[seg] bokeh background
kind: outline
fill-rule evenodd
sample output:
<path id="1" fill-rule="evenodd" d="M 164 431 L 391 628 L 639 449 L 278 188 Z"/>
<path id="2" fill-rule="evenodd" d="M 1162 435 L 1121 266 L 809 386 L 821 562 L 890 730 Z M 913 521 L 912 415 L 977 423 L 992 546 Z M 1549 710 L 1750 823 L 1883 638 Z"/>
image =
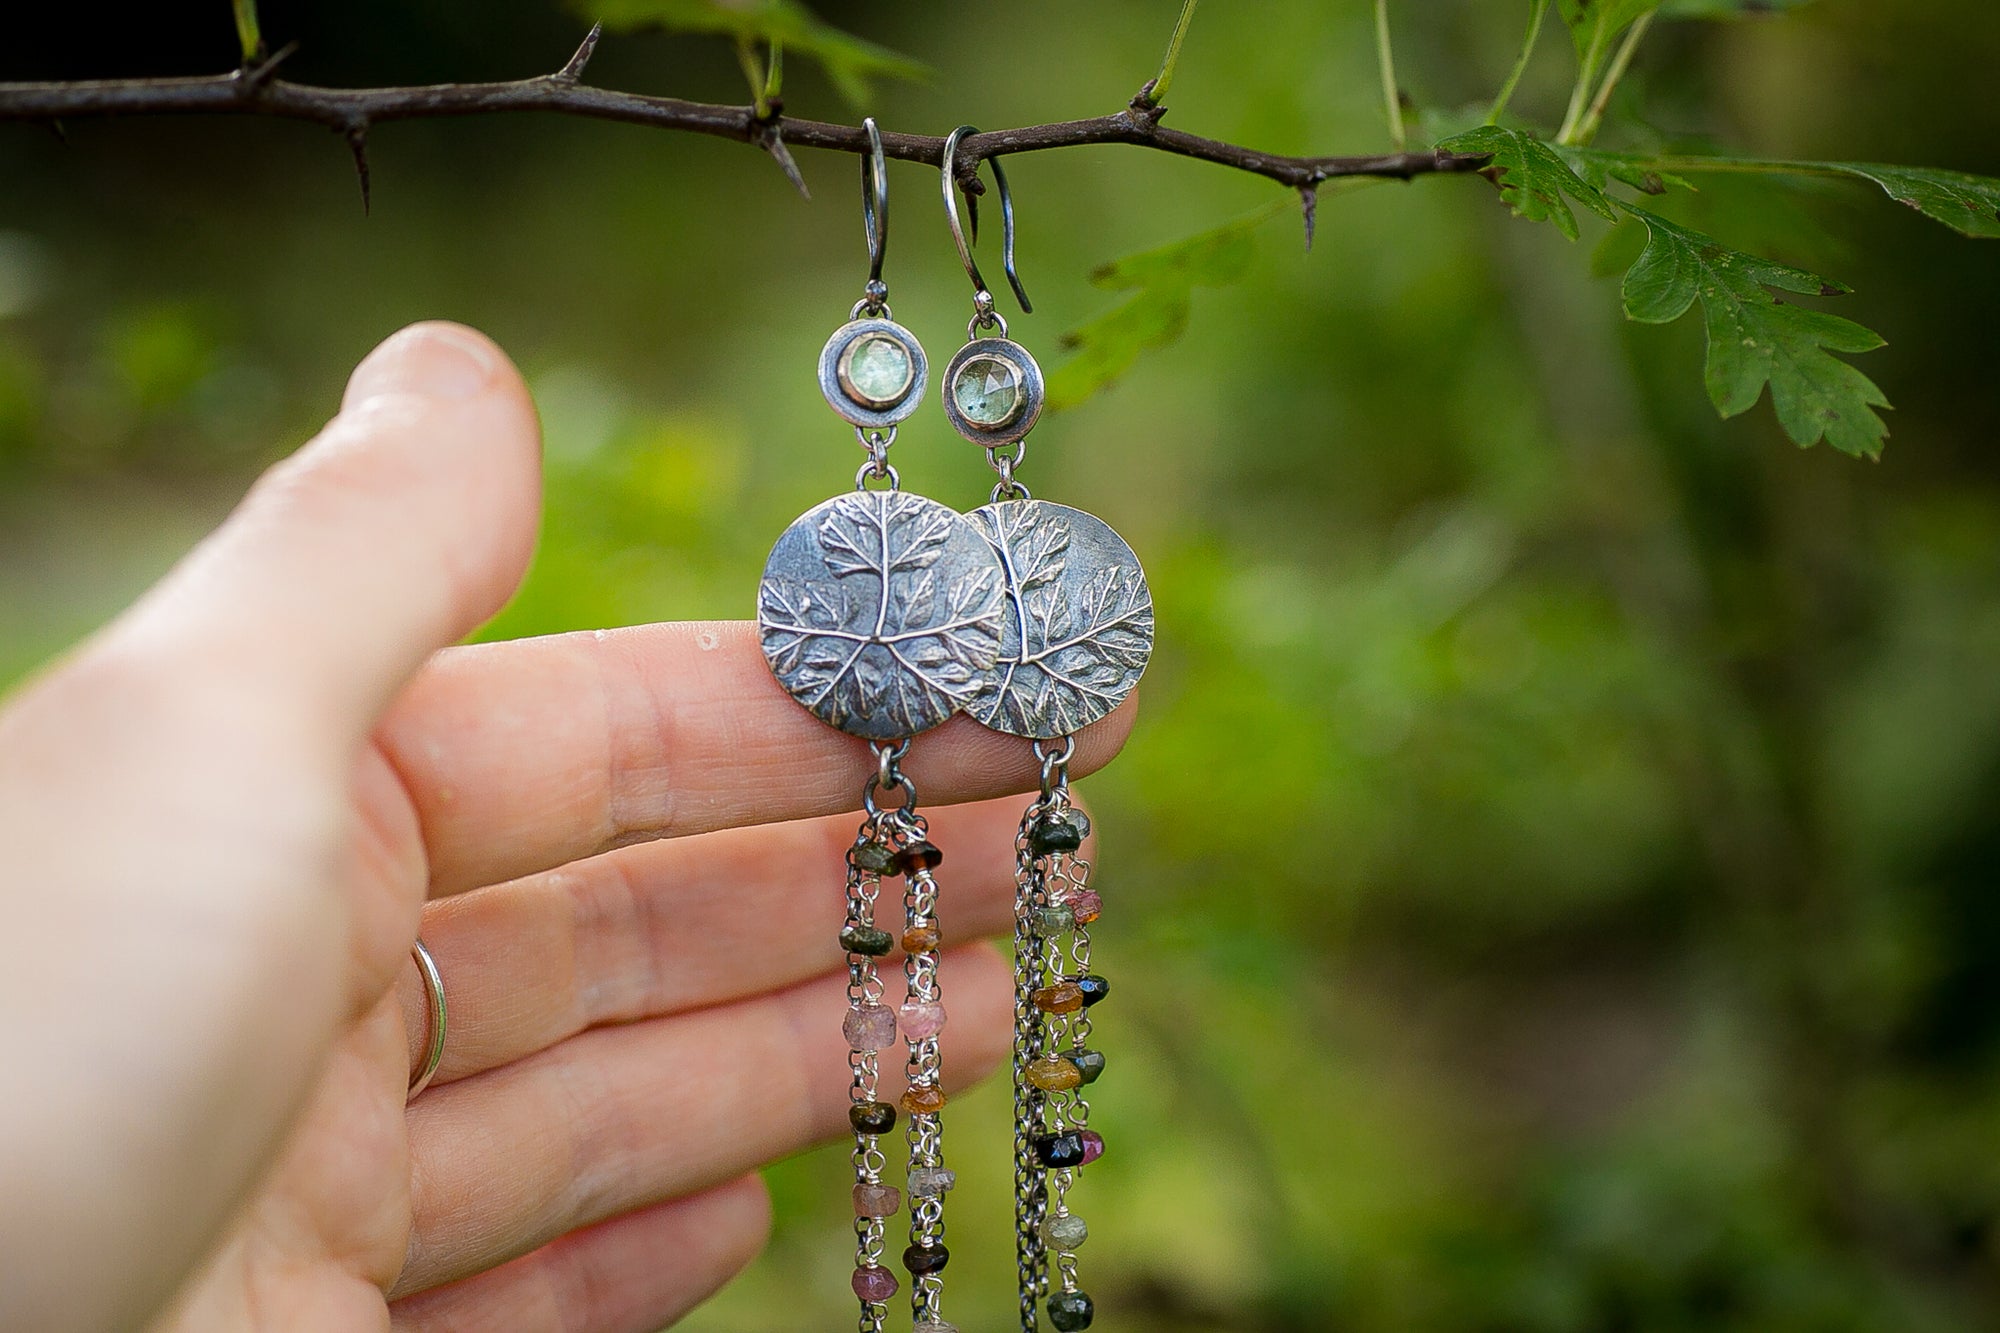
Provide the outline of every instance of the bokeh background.
<path id="1" fill-rule="evenodd" d="M 1037 432 L 1031 484 L 1112 519 L 1150 564 L 1162 629 L 1139 729 L 1120 764 L 1087 784 L 1103 829 L 1101 958 L 1118 994 L 1096 1014 L 1112 1067 L 1093 1102 L 1112 1151 L 1080 1187 L 1100 1329 L 1552 1333 L 1598 1330 L 1982 1330 L 2000 1317 L 2000 389 L 1994 384 L 2000 252 L 1855 189 L 1707 186 L 1673 205 L 1735 243 L 1851 282 L 1843 310 L 1890 337 L 1864 364 L 1899 404 L 1879 465 L 1786 443 L 1766 408 L 1724 424 L 1701 396 L 1699 327 L 1631 327 L 1583 245 L 1512 218 L 1476 176 L 1328 195 L 1310 256 L 1292 214 L 1261 227 L 1242 283 L 1197 293 L 1187 335 Z M 444 315 L 490 329 L 527 368 L 548 426 L 549 515 L 536 570 L 494 636 L 748 612 L 767 542 L 795 513 L 846 483 L 857 457 L 814 390 L 812 361 L 863 277 L 852 159 L 802 152 L 810 204 L 744 145 L 528 116 L 386 126 L 374 135 L 375 210 L 364 218 L 343 144 L 314 127 L 224 119 L 0 127 L 0 680 L 16 679 L 104 620 L 329 413 L 354 359 L 402 321 Z M 1765 22 L 1663 29 L 1647 47 L 1615 143 L 1673 131 L 1761 154 L 1925 163 L 2000 174 L 2000 14 L 1984 0 L 1829 0 Z M 1169 1 L 952 7 L 880 0 L 821 12 L 932 64 L 932 84 L 881 86 L 868 108 L 892 128 L 993 127 L 1115 110 L 1153 70 L 1174 15 Z M 1363 0 L 1271 0 L 1202 11 L 1171 98 L 1173 124 L 1276 151 L 1370 151 L 1387 145 Z M 1054 365 L 1059 335 L 1113 306 L 1088 271 L 1266 205 L 1272 185 L 1166 155 L 1101 147 L 1016 160 L 1023 272 L 1039 307 L 1014 330 Z M 545 0 L 268 3 L 266 33 L 302 43 L 289 76 L 338 85 L 515 77 L 560 64 L 582 25 Z M 847 1324 L 841 1159 L 820 1153 L 772 1169 L 780 1221 L 767 1257 L 685 1328 L 716 1333 Z M 234 63 L 227 5 L 9 14 L 0 78 L 211 72 Z M 955 1111 L 954 1312 L 967 1329 L 1001 1328 L 1009 1307 L 1003 1091 L 990 1087 Z M 1525 4 L 1428 0 L 1395 5 L 1403 81 L 1425 107 L 1489 98 L 1512 56 Z M 898 164 L 890 274 L 898 315 L 945 355 L 967 308 L 928 170 Z M 713 40 L 652 36 L 608 40 L 590 74 L 604 85 L 741 102 L 733 55 Z M 991 477 L 931 413 L 905 431 L 898 462 L 928 493 L 973 504 Z M 1552 29 L 1516 109 L 1557 119 L 1573 57 Z M 808 64 L 792 61 L 786 93 L 797 114 L 854 117 Z"/>

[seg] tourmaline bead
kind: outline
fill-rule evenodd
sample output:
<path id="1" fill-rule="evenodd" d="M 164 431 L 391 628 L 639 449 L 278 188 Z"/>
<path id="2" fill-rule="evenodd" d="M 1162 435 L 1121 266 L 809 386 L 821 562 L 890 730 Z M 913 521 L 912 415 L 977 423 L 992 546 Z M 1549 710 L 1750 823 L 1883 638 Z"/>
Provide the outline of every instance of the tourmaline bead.
<path id="1" fill-rule="evenodd" d="M 943 1005 L 935 1002 L 912 1002 L 904 1003 L 899 1012 L 899 1027 L 905 1037 L 914 1042 L 937 1036 L 945 1026 L 946 1012 Z"/>
<path id="2" fill-rule="evenodd" d="M 1078 1135 L 1082 1151 L 1082 1165 L 1087 1165 L 1101 1158 L 1105 1150 L 1105 1142 L 1101 1135 L 1092 1130 L 1082 1130 Z"/>
<path id="3" fill-rule="evenodd" d="M 1051 1216 L 1044 1223 L 1043 1234 L 1050 1247 L 1062 1251 L 1073 1252 L 1083 1245 L 1088 1235 L 1088 1228 L 1083 1219 L 1072 1214 Z"/>
<path id="4" fill-rule="evenodd" d="M 890 871 L 894 866 L 896 855 L 894 847 L 878 842 L 869 842 L 856 846 L 850 853 L 852 863 L 857 869 L 878 875 Z"/>
<path id="5" fill-rule="evenodd" d="M 1078 924 L 1088 924 L 1098 919 L 1101 914 L 1102 904 L 1100 896 L 1093 891 L 1087 889 L 1078 891 L 1069 897 L 1068 904 Z"/>
<path id="6" fill-rule="evenodd" d="M 924 839 L 907 844 L 896 856 L 894 868 L 901 874 L 910 875 L 919 870 L 934 869 L 942 863 L 943 855 L 939 848 Z"/>
<path id="7" fill-rule="evenodd" d="M 1101 976 L 1093 974 L 1078 978 L 1075 984 L 1082 995 L 1082 1004 L 1086 1007 L 1095 1005 L 1108 996 L 1110 989 L 1109 981 Z"/>
<path id="8" fill-rule="evenodd" d="M 933 1086 L 916 1086 L 906 1091 L 901 1099 L 902 1109 L 913 1114 L 935 1114 L 946 1105 L 947 1097 L 941 1088 Z"/>
<path id="9" fill-rule="evenodd" d="M 936 926 L 928 925 L 912 926 L 903 933 L 901 942 L 905 953 L 916 954 L 936 952 L 941 944 L 941 934 Z"/>
<path id="10" fill-rule="evenodd" d="M 1085 1006 L 1084 992 L 1075 982 L 1063 981 L 1033 991 L 1031 997 L 1035 1007 L 1045 1013 L 1065 1014 L 1077 1012 Z"/>
<path id="11" fill-rule="evenodd" d="M 883 1005 L 868 1004 L 849 1010 L 843 1021 L 843 1032 L 851 1048 L 861 1051 L 880 1051 L 890 1046 L 896 1038 L 896 1017 L 894 1011 Z"/>
<path id="12" fill-rule="evenodd" d="M 1047 812 L 1038 817 L 1030 826 L 1027 838 L 1029 849 L 1035 856 L 1042 857 L 1061 852 L 1073 852 L 1080 848 L 1088 827 L 1087 820 L 1080 820 L 1076 817 L 1080 812 Z"/>
<path id="13" fill-rule="evenodd" d="M 1031 1142 L 1036 1158 L 1043 1166 L 1053 1169 L 1063 1169 L 1082 1165 L 1084 1158 L 1084 1148 L 1080 1135 L 1074 1131 L 1060 1134 L 1035 1136 Z"/>
<path id="14" fill-rule="evenodd" d="M 852 1281 L 852 1288 L 859 1299 L 872 1303 L 883 1303 L 893 1298 L 899 1289 L 899 1284 L 894 1274 L 880 1266 L 869 1265 L 860 1267 L 855 1270 Z"/>
<path id="15" fill-rule="evenodd" d="M 878 1101 L 865 1101 L 850 1106 L 850 1121 L 857 1133 L 878 1134 L 886 1133 L 893 1129 L 896 1121 L 896 1112 L 894 1107 L 887 1103 Z"/>
<path id="16" fill-rule="evenodd" d="M 1081 1292 L 1058 1292 L 1050 1298 L 1047 1306 L 1052 1326 L 1060 1333 L 1075 1333 L 1089 1328 L 1094 1317 L 1094 1304 L 1088 1296 Z"/>
<path id="17" fill-rule="evenodd" d="M 906 1249 L 903 1256 L 904 1267 L 914 1276 L 941 1272 L 949 1263 L 949 1250 L 941 1244 L 927 1246 L 914 1243 Z"/>
<path id="18" fill-rule="evenodd" d="M 874 957 L 880 957 L 890 952 L 894 945 L 894 938 L 887 932 L 873 927 L 858 925 L 849 925 L 840 933 L 840 941 L 844 950 L 850 953 Z"/>
<path id="19" fill-rule="evenodd" d="M 1065 1053 L 1067 1060 L 1076 1067 L 1081 1076 L 1081 1084 L 1088 1085 L 1094 1083 L 1106 1069 L 1106 1057 L 1100 1052 L 1084 1048 L 1076 1048 Z"/>
<path id="20" fill-rule="evenodd" d="M 898 1188 L 877 1184 L 857 1184 L 853 1190 L 854 1213 L 859 1217 L 882 1218 L 891 1216 L 900 1210 L 901 1194 Z"/>
<path id="21" fill-rule="evenodd" d="M 1035 933 L 1045 937 L 1066 934 L 1078 923 L 1072 907 L 1057 905 L 1034 908 L 1032 914 L 1032 923 Z"/>
<path id="22" fill-rule="evenodd" d="M 1033 1060 L 1025 1070 L 1025 1080 L 1036 1088 L 1046 1091 L 1062 1091 L 1079 1087 L 1083 1081 L 1080 1070 L 1069 1060 L 1059 1056 L 1051 1056 Z"/>
<path id="23" fill-rule="evenodd" d="M 956 1181 L 955 1171 L 940 1167 L 918 1167 L 910 1170 L 907 1181 L 911 1195 L 919 1197 L 931 1197 L 940 1196 L 954 1188 Z"/>

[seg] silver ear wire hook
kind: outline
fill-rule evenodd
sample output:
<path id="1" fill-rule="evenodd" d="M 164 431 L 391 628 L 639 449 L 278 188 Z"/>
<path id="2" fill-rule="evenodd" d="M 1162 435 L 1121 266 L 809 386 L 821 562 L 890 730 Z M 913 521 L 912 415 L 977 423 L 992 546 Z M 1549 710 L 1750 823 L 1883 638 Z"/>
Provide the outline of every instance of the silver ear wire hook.
<path id="1" fill-rule="evenodd" d="M 888 234 L 888 190 L 885 155 L 878 127 L 874 119 L 870 117 L 863 120 L 863 127 L 869 142 L 869 151 L 861 159 L 860 164 L 869 270 L 867 291 L 871 301 L 878 305 L 886 299 L 887 292 L 881 276 L 885 259 Z"/>
<path id="2" fill-rule="evenodd" d="M 957 183 L 955 161 L 958 144 L 965 135 L 979 133 L 974 126 L 962 125 L 950 133 L 943 148 L 941 170 L 943 199 L 951 231 L 963 264 L 978 293 L 987 297 L 986 309 L 990 309 L 990 293 L 973 256 L 971 242 L 977 239 L 977 206 L 974 198 L 968 194 L 967 207 L 971 225 L 971 241 L 961 223 L 956 197 Z M 1009 187 L 998 155 L 985 160 L 990 163 L 1000 198 L 1003 224 L 1003 269 L 1022 311 L 1031 314 L 1032 305 L 1018 276 L 1015 265 L 1015 216 Z"/>

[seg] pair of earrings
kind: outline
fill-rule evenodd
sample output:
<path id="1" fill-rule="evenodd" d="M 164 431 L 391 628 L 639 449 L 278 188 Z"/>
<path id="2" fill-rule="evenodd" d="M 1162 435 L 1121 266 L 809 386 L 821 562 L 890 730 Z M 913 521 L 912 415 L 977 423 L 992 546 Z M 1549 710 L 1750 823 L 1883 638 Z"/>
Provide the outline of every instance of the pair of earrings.
<path id="1" fill-rule="evenodd" d="M 867 452 L 851 491 L 808 510 L 774 544 L 759 591 L 760 643 L 779 683 L 818 718 L 873 745 L 878 768 L 863 787 L 863 820 L 846 860 L 848 996 L 856 1263 L 853 1279 L 862 1333 L 881 1333 L 900 1283 L 884 1262 L 889 1222 L 909 1196 L 909 1244 L 904 1251 L 915 1333 L 957 1333 L 943 1317 L 944 1197 L 956 1181 L 944 1158 L 940 1040 L 946 1017 L 937 973 L 940 852 L 902 765 L 914 737 L 963 711 L 990 728 L 1031 739 L 1042 766 L 1040 791 L 1025 809 L 1016 840 L 1014 1157 L 1021 1328 L 1036 1333 L 1042 1307 L 1060 1333 L 1088 1328 L 1094 1307 L 1079 1285 L 1076 1253 L 1088 1232 L 1067 1201 L 1078 1170 L 1104 1151 L 1081 1090 L 1104 1072 L 1104 1057 L 1090 1047 L 1090 1009 L 1109 989 L 1091 967 L 1089 927 L 1102 909 L 1080 851 L 1090 824 L 1070 796 L 1067 771 L 1076 732 L 1112 711 L 1135 686 L 1151 654 L 1153 603 L 1136 555 L 1108 525 L 1084 511 L 1035 499 L 1015 475 L 1044 402 L 1043 376 L 1031 353 L 1009 337 L 959 221 L 954 160 L 968 125 L 947 137 L 941 171 L 947 219 L 976 296 L 967 340 L 942 374 L 943 409 L 956 431 L 984 449 L 999 478 L 988 503 L 967 514 L 905 490 L 888 455 L 899 425 L 918 409 L 928 384 L 928 361 L 915 336 L 893 320 L 882 275 L 889 212 L 880 132 L 871 118 L 861 172 L 870 272 L 863 296 L 820 354 L 819 386 Z M 907 1167 L 902 1189 L 888 1184 L 883 1138 L 896 1128 L 899 1108 L 878 1097 L 880 1059 L 900 1038 L 905 1047 Z M 1031 308 L 1014 270 L 1014 208 L 997 158 L 1005 272 L 1024 313 Z M 877 963 L 901 945 L 907 1000 L 890 1009 Z M 894 934 L 876 919 L 885 880 L 903 881 L 902 930 Z"/>

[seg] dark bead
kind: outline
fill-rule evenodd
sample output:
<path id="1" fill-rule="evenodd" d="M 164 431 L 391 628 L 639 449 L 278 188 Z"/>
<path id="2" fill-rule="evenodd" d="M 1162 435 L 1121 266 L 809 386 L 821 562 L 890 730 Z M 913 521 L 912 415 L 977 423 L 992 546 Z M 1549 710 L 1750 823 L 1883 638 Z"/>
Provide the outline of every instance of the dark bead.
<path id="1" fill-rule="evenodd" d="M 878 842 L 867 842 L 856 846 L 849 853 L 850 859 L 855 868 L 868 873 L 881 874 L 891 870 L 895 861 L 895 850 L 887 844 Z"/>
<path id="2" fill-rule="evenodd" d="M 1084 1085 L 1094 1083 L 1106 1069 L 1106 1058 L 1101 1052 L 1083 1048 L 1078 1048 L 1065 1053 L 1070 1062 L 1075 1065 L 1081 1075 L 1081 1080 Z"/>
<path id="3" fill-rule="evenodd" d="M 1043 1166 L 1053 1169 L 1065 1169 L 1083 1165 L 1085 1150 L 1080 1134 L 1075 1131 L 1061 1134 L 1035 1136 L 1031 1141 L 1036 1158 Z"/>
<path id="4" fill-rule="evenodd" d="M 903 1257 L 904 1266 L 913 1276 L 941 1272 L 949 1263 L 949 1250 L 941 1244 L 929 1246 L 913 1244 L 905 1250 Z"/>
<path id="5" fill-rule="evenodd" d="M 907 845 L 896 855 L 894 867 L 897 872 L 906 876 L 913 875 L 916 871 L 936 868 L 943 859 L 942 852 L 933 844 L 925 840 L 918 840 Z"/>
<path id="6" fill-rule="evenodd" d="M 1047 1306 L 1052 1326 L 1061 1333 L 1072 1333 L 1089 1328 L 1094 1318 L 1094 1304 L 1088 1296 L 1081 1292 L 1059 1292 L 1051 1296 Z"/>
<path id="7" fill-rule="evenodd" d="M 1091 974 L 1076 979 L 1075 984 L 1082 993 L 1082 1001 L 1085 1008 L 1093 1006 L 1108 996 L 1110 989 L 1108 981 L 1099 975 Z"/>
<path id="8" fill-rule="evenodd" d="M 1061 852 L 1074 852 L 1081 847 L 1089 827 L 1088 820 L 1078 810 L 1060 813 L 1048 812 L 1038 817 L 1030 826 L 1027 839 L 1030 852 L 1037 857 L 1044 857 Z"/>
<path id="9" fill-rule="evenodd" d="M 897 1117 L 896 1109 L 888 1103 L 877 1101 L 865 1101 L 850 1106 L 850 1120 L 853 1127 L 858 1133 L 873 1134 L 887 1133 L 894 1128 Z"/>
<path id="10" fill-rule="evenodd" d="M 870 926 L 850 925 L 842 930 L 840 940 L 842 947 L 850 953 L 874 957 L 880 957 L 890 953 L 896 941 L 888 932 Z"/>

